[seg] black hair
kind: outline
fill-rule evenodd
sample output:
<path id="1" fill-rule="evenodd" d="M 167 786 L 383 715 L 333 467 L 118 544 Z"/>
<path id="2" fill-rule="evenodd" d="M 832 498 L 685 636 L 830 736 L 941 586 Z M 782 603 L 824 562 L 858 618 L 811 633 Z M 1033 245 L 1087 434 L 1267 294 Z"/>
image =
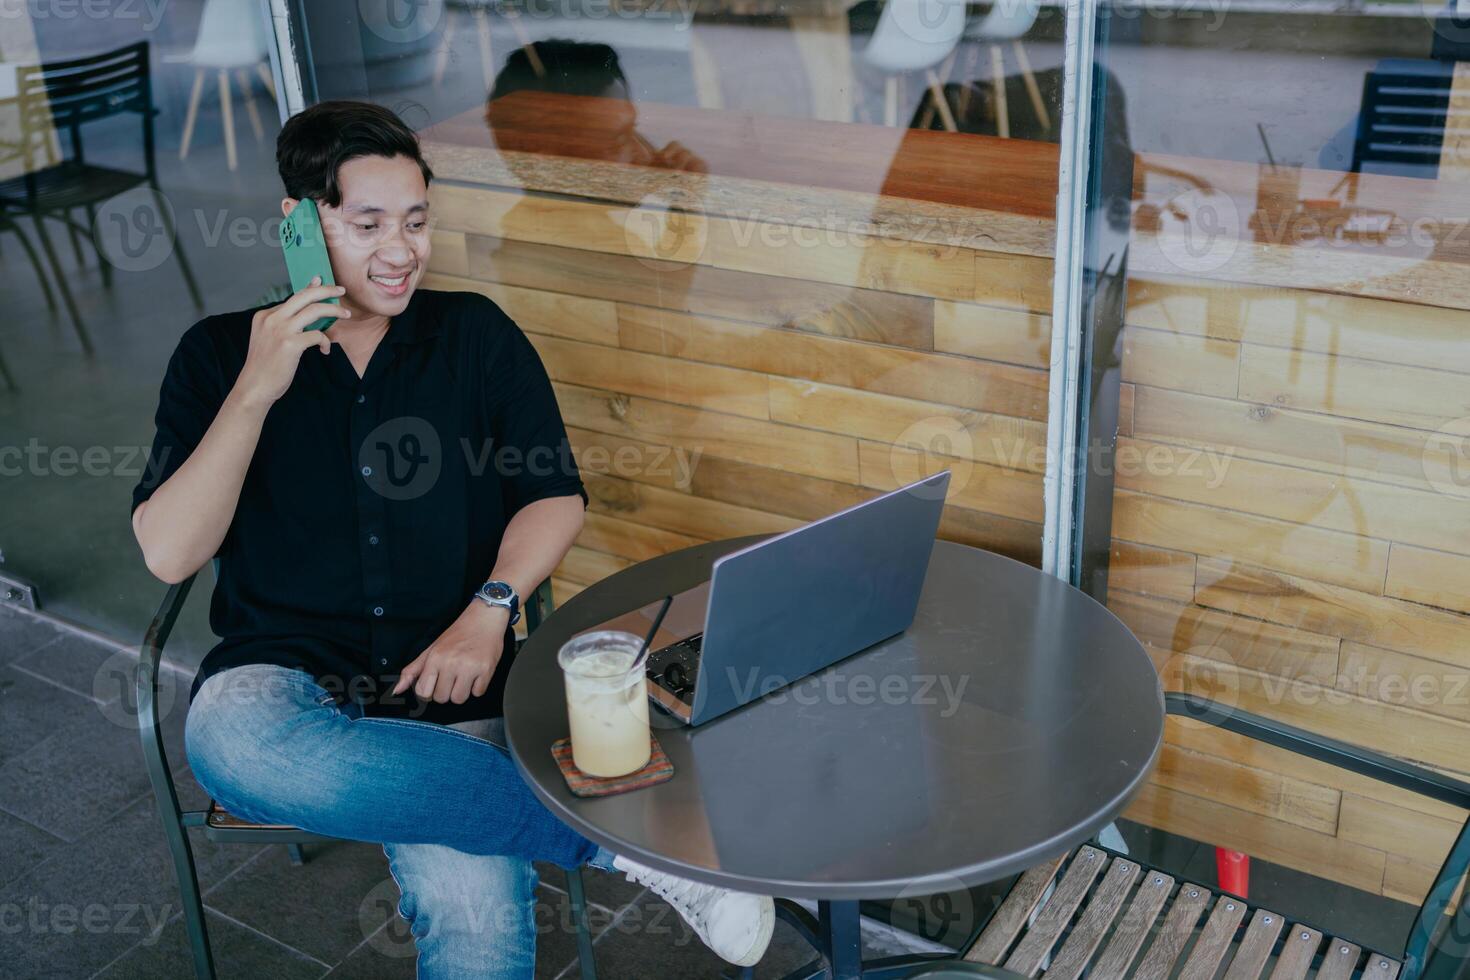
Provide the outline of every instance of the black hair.
<path id="1" fill-rule="evenodd" d="M 530 45 L 534 50 L 535 62 L 525 45 L 512 51 L 495 80 L 489 99 L 493 100 L 518 90 L 530 90 L 589 96 L 604 96 L 612 84 L 621 83 L 626 91 L 628 84 L 615 50 L 607 44 L 560 39 L 546 39 Z"/>
<path id="2" fill-rule="evenodd" d="M 391 110 L 372 103 L 347 100 L 334 100 L 315 104 L 289 119 L 278 134 L 276 156 L 278 168 L 287 196 L 298 200 L 308 198 L 335 208 L 342 203 L 337 171 L 347 161 L 366 156 L 405 157 L 418 164 L 426 185 L 433 179 L 432 171 L 422 156 L 417 135 Z"/>

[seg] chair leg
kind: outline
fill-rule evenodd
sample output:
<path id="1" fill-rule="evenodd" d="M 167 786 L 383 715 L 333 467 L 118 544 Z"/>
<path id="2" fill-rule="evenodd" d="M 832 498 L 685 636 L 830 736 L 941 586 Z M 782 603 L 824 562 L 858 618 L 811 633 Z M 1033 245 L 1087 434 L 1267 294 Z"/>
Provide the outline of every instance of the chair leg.
<path id="1" fill-rule="evenodd" d="M 187 108 L 185 122 L 180 144 L 179 155 L 180 160 L 187 158 L 198 113 L 204 79 L 204 68 L 197 68 L 195 75 Z"/>
<path id="2" fill-rule="evenodd" d="M 494 86 L 494 64 L 492 52 L 492 38 L 487 8 L 483 6 L 475 6 L 474 12 L 483 80 L 487 94 Z"/>
<path id="3" fill-rule="evenodd" d="M 997 133 L 1002 138 L 1010 138 L 1009 114 L 1004 74 L 1004 56 L 1000 46 L 992 44 L 990 50 L 991 56 L 992 78 L 997 124 Z"/>
<path id="4" fill-rule="evenodd" d="M 567 871 L 568 892 L 573 922 L 576 930 L 581 980 L 596 980 L 595 958 L 586 909 L 585 894 L 581 869 L 577 868 Z"/>
<path id="5" fill-rule="evenodd" d="M 80 241 L 76 226 L 72 219 L 70 209 L 64 215 L 64 222 L 67 228 L 68 235 L 73 251 L 76 264 L 79 270 L 85 267 L 84 256 L 80 245 Z"/>
<path id="6" fill-rule="evenodd" d="M 958 128 L 947 99 L 947 95 L 938 77 L 933 70 L 928 70 L 927 75 L 927 81 L 933 103 L 947 132 L 957 132 Z"/>
<path id="7" fill-rule="evenodd" d="M 258 75 L 273 101 L 277 98 L 274 80 L 268 67 L 265 62 L 258 62 L 255 67 Z"/>
<path id="8" fill-rule="evenodd" d="M 451 57 L 453 40 L 457 30 L 456 19 L 446 11 L 446 25 L 440 40 L 440 44 L 435 56 L 435 63 L 432 78 L 432 83 L 435 88 L 440 87 Z"/>
<path id="9" fill-rule="evenodd" d="M 9 230 L 14 231 L 36 272 L 36 277 L 42 288 L 49 309 L 55 312 L 56 306 L 55 298 L 42 265 L 28 238 L 19 224 L 11 226 Z"/>
<path id="10" fill-rule="evenodd" d="M 3 378 L 8 389 L 13 391 L 17 391 L 18 387 L 2 354 L 0 354 L 0 378 Z"/>
<path id="11" fill-rule="evenodd" d="M 1025 52 L 1024 47 L 1020 41 L 1016 39 L 1012 46 L 1022 73 L 1024 83 L 1036 114 L 1044 129 L 1049 131 L 1051 126 L 1050 116 L 1041 95 L 1040 89 Z"/>
<path id="12" fill-rule="evenodd" d="M 224 131 L 228 169 L 233 172 L 237 169 L 238 163 L 234 128 L 233 123 L 233 111 L 228 69 L 219 69 L 218 75 L 219 92 L 223 127 Z"/>
<path id="13" fill-rule="evenodd" d="M 886 77 L 885 82 L 884 125 L 891 127 L 897 127 L 898 105 L 898 86 L 899 80 L 897 74 L 891 74 Z"/>
<path id="14" fill-rule="evenodd" d="M 162 815 L 166 835 L 174 863 L 181 899 L 183 916 L 198 980 L 214 980 L 215 974 L 210 941 L 191 848 L 186 832 L 174 814 L 165 811 Z"/>
<path id="15" fill-rule="evenodd" d="M 298 866 L 304 864 L 306 859 L 302 846 L 298 843 L 289 843 L 285 845 L 287 849 L 290 861 L 293 865 Z"/>
<path id="16" fill-rule="evenodd" d="M 46 230 L 43 215 L 34 211 L 31 216 L 36 228 L 44 252 L 51 267 L 65 306 L 71 318 L 84 352 L 89 356 L 95 353 L 81 317 L 76 307 L 66 279 Z"/>
<path id="17" fill-rule="evenodd" d="M 111 289 L 113 280 L 112 273 L 112 264 L 98 250 L 99 267 L 104 288 Z M 86 208 L 89 220 L 89 227 L 95 237 L 96 231 L 96 214 L 94 205 L 88 204 Z"/>
<path id="18" fill-rule="evenodd" d="M 250 77 L 244 68 L 236 70 L 236 78 L 241 90 L 242 97 L 252 128 L 255 137 L 257 141 L 263 140 L 264 134 L 261 119 L 254 101 Z"/>
<path id="19" fill-rule="evenodd" d="M 166 232 L 174 244 L 172 252 L 179 265 L 188 290 L 197 310 L 203 310 L 202 298 L 197 284 L 184 252 L 182 243 L 177 236 L 177 230 L 173 223 L 170 212 L 156 183 L 151 188 L 160 215 L 166 226 Z"/>

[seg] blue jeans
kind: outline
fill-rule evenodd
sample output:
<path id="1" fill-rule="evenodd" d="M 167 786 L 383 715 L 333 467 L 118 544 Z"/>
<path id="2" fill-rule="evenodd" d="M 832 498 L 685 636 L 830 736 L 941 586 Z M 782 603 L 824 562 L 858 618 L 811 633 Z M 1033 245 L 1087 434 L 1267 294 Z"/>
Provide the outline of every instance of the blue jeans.
<path id="1" fill-rule="evenodd" d="M 521 778 L 504 745 L 502 720 L 448 726 L 413 720 L 363 717 L 356 705 L 337 706 L 329 692 L 304 671 L 263 664 L 231 668 L 207 679 L 191 704 L 186 722 L 186 750 L 195 778 L 226 811 L 255 822 L 290 825 L 331 837 L 382 843 L 401 896 L 398 908 L 416 940 L 420 979 L 453 980 L 466 977 L 529 980 L 534 974 L 536 934 L 533 914 L 537 876 L 531 861 L 546 861 L 569 869 L 588 864 L 611 871 L 613 855 L 568 828 L 538 801 Z"/>

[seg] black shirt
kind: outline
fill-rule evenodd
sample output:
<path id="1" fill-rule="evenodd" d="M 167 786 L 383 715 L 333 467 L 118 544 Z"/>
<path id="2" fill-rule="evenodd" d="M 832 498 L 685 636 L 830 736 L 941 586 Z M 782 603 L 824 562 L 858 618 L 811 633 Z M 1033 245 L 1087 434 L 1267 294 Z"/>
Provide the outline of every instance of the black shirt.
<path id="1" fill-rule="evenodd" d="M 234 516 L 220 549 L 209 622 L 221 641 L 204 659 L 191 690 L 191 700 L 206 677 L 232 666 L 269 662 L 305 669 L 329 690 L 362 703 L 366 713 L 446 722 L 501 715 L 505 679 L 515 652 L 511 630 L 489 691 L 461 706 L 418 701 L 411 691 L 390 695 L 398 674 L 461 614 L 495 564 L 504 529 L 517 510 L 538 499 L 579 493 L 587 501 L 550 383 L 536 351 L 514 322 L 492 301 L 477 294 L 418 290 L 390 325 L 360 379 L 341 347 L 305 351 L 289 389 L 268 411 Z M 183 334 L 162 381 L 149 473 L 133 492 L 134 509 L 178 469 L 204 436 L 245 362 L 254 310 L 205 318 Z"/>

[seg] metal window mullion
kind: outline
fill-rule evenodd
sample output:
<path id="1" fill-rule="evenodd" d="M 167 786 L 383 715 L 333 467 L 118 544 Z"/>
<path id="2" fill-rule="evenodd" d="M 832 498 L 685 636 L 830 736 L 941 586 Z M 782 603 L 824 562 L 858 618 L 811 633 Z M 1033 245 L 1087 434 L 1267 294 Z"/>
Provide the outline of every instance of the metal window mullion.
<path id="1" fill-rule="evenodd" d="M 1077 470 L 1083 338 L 1085 223 L 1089 169 L 1095 33 L 1098 0 L 1066 0 L 1064 83 L 1056 207 L 1046 466 L 1043 486 L 1045 513 L 1042 547 L 1042 569 L 1048 573 L 1072 582 L 1076 574 L 1073 557 L 1078 487 Z"/>
<path id="2" fill-rule="evenodd" d="M 266 17 L 267 36 L 270 40 L 269 51 L 272 75 L 275 83 L 279 117 L 282 123 L 306 107 L 303 83 L 297 51 L 299 40 L 294 33 L 289 0 L 264 0 L 261 5 L 262 15 Z"/>

